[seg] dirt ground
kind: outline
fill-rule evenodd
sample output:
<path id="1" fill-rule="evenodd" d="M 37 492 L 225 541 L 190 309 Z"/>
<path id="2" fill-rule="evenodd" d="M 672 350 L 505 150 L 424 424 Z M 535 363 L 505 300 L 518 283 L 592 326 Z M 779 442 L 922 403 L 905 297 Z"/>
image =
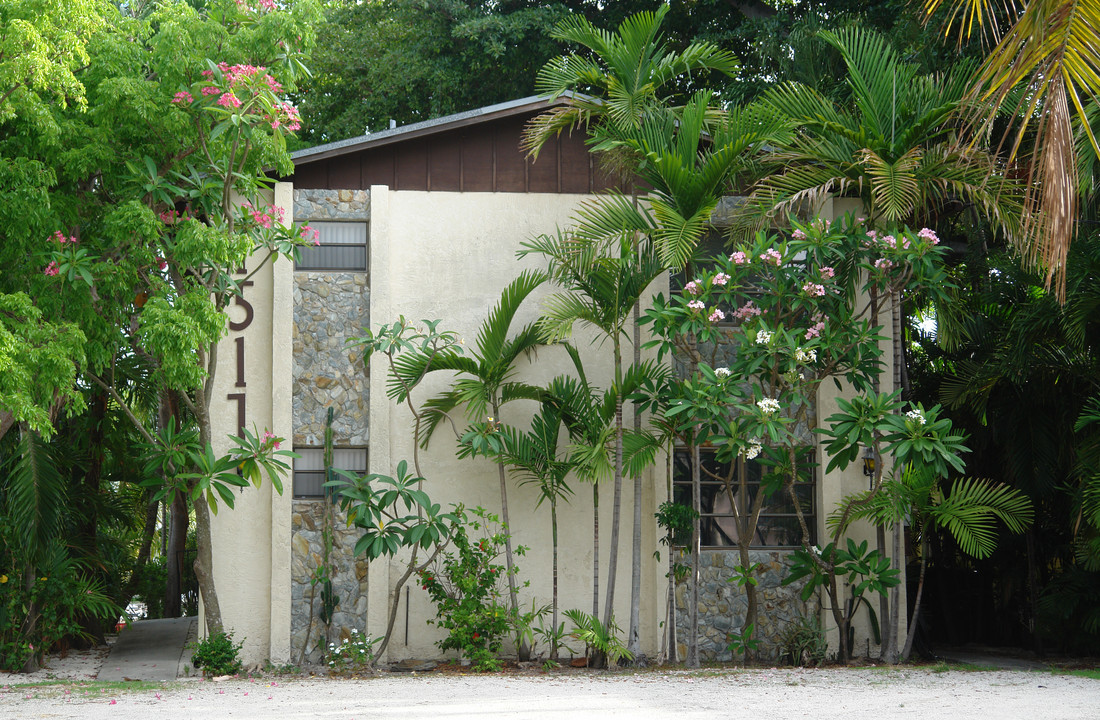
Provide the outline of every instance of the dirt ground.
<path id="1" fill-rule="evenodd" d="M 967 671 L 940 666 L 892 668 L 641 670 L 609 673 L 571 670 L 546 673 L 537 670 L 487 675 L 454 672 L 388 673 L 356 680 L 285 675 L 211 681 L 192 679 L 168 683 L 97 683 L 89 680 L 103 661 L 102 649 L 52 659 L 42 671 L 30 676 L 0 675 L 0 718 L 54 718 L 130 720 L 178 720 L 228 718 L 261 718 L 273 720 L 395 718 L 694 718 L 801 718 L 849 720 L 895 718 L 1006 719 L 1039 720 L 1100 718 L 1100 680 L 1043 671 Z"/>

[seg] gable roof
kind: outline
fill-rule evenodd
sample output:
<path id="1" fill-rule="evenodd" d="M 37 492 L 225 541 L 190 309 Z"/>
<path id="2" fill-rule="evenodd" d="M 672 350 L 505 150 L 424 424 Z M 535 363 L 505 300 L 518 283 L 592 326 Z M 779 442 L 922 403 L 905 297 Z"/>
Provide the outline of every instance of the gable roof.
<path id="1" fill-rule="evenodd" d="M 387 129 L 294 152 L 291 157 L 296 167 L 346 154 L 433 135 L 480 123 L 506 118 L 534 114 L 555 106 L 568 104 L 570 96 L 564 95 L 551 101 L 539 96 L 533 96 L 496 104 L 394 128 Z"/>

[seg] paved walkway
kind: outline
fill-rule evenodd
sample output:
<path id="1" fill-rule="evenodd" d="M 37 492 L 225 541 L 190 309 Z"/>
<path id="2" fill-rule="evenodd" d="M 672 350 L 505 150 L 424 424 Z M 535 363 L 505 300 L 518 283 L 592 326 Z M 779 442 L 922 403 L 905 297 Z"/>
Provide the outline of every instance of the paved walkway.
<path id="1" fill-rule="evenodd" d="M 97 677 L 98 681 L 123 681 L 134 680 L 151 681 L 174 680 L 183 675 L 185 666 L 190 666 L 190 652 L 185 650 L 185 645 L 194 638 L 197 621 L 195 617 L 145 620 L 132 623 L 121 631 Z"/>

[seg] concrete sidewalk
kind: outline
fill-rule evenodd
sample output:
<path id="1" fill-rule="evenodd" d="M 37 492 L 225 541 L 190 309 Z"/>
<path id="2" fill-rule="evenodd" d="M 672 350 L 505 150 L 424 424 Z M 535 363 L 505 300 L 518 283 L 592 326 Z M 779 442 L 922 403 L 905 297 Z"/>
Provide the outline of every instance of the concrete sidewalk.
<path id="1" fill-rule="evenodd" d="M 185 649 L 186 644 L 194 640 L 197 621 L 195 617 L 144 620 L 131 623 L 121 631 L 97 677 L 97 681 L 127 681 L 131 680 L 154 681 L 172 681 L 184 674 L 184 666 L 190 667 L 190 652 Z"/>

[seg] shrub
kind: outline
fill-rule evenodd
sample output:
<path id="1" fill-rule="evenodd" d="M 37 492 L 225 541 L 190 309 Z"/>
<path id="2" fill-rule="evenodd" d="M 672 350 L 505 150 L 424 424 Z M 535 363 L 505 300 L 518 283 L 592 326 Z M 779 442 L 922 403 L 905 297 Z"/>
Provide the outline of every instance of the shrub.
<path id="1" fill-rule="evenodd" d="M 234 643 L 232 633 L 221 632 L 215 633 L 204 639 L 188 646 L 194 650 L 191 661 L 195 668 L 201 669 L 205 676 L 235 675 L 241 670 L 242 664 L 239 655 L 242 643 Z"/>
<path id="2" fill-rule="evenodd" d="M 822 664 L 826 658 L 828 645 L 825 633 L 819 620 L 813 616 L 804 616 L 787 628 L 781 637 L 780 660 L 798 666 L 814 666 Z"/>
<path id="3" fill-rule="evenodd" d="M 499 557 L 506 538 L 495 517 L 478 508 L 473 513 L 484 522 L 472 521 L 468 527 L 474 529 L 498 530 L 476 541 L 470 539 L 465 525 L 455 531 L 452 540 L 455 552 L 447 552 L 430 568 L 420 572 L 421 583 L 436 606 L 437 618 L 431 622 L 448 631 L 448 636 L 436 644 L 442 649 L 455 649 L 472 661 L 477 671 L 499 670 L 500 664 L 495 657 L 511 627 L 509 610 L 502 602 L 501 580 L 505 577 L 505 568 L 495 562 Z"/>
<path id="4" fill-rule="evenodd" d="M 343 640 L 338 646 L 334 643 L 329 644 L 330 659 L 328 664 L 333 674 L 351 675 L 370 670 L 375 660 L 374 645 L 381 641 L 381 637 L 372 639 L 369 635 L 364 636 L 359 634 L 357 630 L 352 629 L 350 637 Z"/>

